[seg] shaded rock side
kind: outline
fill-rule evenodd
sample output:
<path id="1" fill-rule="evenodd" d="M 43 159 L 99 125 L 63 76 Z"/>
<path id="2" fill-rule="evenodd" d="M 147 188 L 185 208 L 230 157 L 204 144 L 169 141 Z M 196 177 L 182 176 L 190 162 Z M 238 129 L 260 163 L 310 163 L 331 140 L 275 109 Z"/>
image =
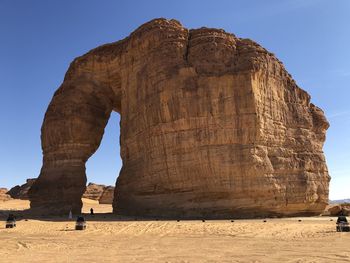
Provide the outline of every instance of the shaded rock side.
<path id="1" fill-rule="evenodd" d="M 103 192 L 99 200 L 99 203 L 102 204 L 112 204 L 114 199 L 114 195 L 115 187 L 111 186 L 106 186 L 108 187 L 105 187 Z"/>
<path id="2" fill-rule="evenodd" d="M 34 183 L 36 179 L 32 178 L 33 179 L 27 179 L 25 184 L 24 184 L 20 186 L 18 185 L 10 189 L 7 193 L 9 195 L 13 198 L 16 199 L 28 200 L 29 199 L 28 192 Z"/>
<path id="3" fill-rule="evenodd" d="M 118 214 L 165 217 L 205 217 L 212 218 L 307 215 L 317 215 L 323 211 L 328 201 L 329 176 L 322 148 L 329 125 L 321 109 L 310 103 L 310 96 L 295 83 L 282 64 L 274 55 L 253 41 L 239 38 L 220 29 L 203 28 L 188 30 L 175 20 L 155 19 L 143 25 L 121 41 L 101 46 L 74 60 L 71 64 L 60 87 L 55 93 L 45 115 L 41 134 L 43 153 L 43 164 L 39 178 L 30 191 L 31 207 L 56 214 L 65 213 L 71 208 L 78 213 L 81 209 L 81 198 L 86 186 L 85 163 L 98 147 L 111 112 L 116 110 L 121 116 L 120 146 L 123 165 L 115 187 L 114 212 Z"/>

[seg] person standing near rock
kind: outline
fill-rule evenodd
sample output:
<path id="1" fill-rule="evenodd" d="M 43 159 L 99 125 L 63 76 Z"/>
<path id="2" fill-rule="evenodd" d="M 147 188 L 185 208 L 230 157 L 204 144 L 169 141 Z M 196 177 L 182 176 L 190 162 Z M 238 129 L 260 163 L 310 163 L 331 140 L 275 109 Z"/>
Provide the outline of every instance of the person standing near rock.
<path id="1" fill-rule="evenodd" d="M 94 215 L 94 212 L 93 208 L 90 208 L 90 214 L 93 215 Z"/>

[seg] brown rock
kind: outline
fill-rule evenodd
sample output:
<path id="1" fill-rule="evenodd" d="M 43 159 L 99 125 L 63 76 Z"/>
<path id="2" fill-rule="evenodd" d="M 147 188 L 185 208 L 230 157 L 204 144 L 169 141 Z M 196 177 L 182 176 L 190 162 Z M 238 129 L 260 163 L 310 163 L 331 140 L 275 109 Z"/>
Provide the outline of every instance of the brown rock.
<path id="1" fill-rule="evenodd" d="M 99 201 L 100 198 L 103 193 L 104 189 L 105 189 L 105 185 L 101 185 L 92 183 L 89 183 L 82 197 L 85 198 L 86 198 Z"/>
<path id="2" fill-rule="evenodd" d="M 99 203 L 102 204 L 112 204 L 113 202 L 114 197 L 115 187 L 111 186 L 106 186 L 108 187 L 105 187 L 103 192 L 99 200 Z"/>
<path id="3" fill-rule="evenodd" d="M 7 194 L 8 190 L 9 189 L 4 188 L 0 188 L 0 201 L 7 201 L 11 199 L 11 196 Z"/>
<path id="4" fill-rule="evenodd" d="M 20 186 L 18 185 L 10 189 L 7 193 L 9 195 L 13 198 L 16 199 L 28 200 L 29 199 L 28 192 L 34 183 L 36 179 L 27 179 L 25 184 L 24 184 Z"/>
<path id="5" fill-rule="evenodd" d="M 111 191 L 114 192 L 114 187 L 110 186 L 100 185 L 102 184 L 89 183 L 82 197 L 90 199 L 99 201 L 100 199 L 103 195 L 108 195 L 104 197 L 102 198 L 106 199 L 104 203 L 111 204 L 112 204 L 113 200 L 113 193 L 112 195 L 112 199 L 108 196 L 110 194 L 104 191 L 109 190 L 107 189 L 112 188 Z M 34 183 L 36 179 L 27 179 L 25 184 L 24 184 L 20 186 L 18 185 L 12 188 L 8 191 L 5 192 L 10 198 L 27 200 L 28 198 L 28 192 L 31 187 Z M 0 193 L 1 195 L 1 191 L 5 191 L 4 188 L 0 188 Z"/>
<path id="6" fill-rule="evenodd" d="M 340 216 L 338 215 L 342 214 L 346 216 L 350 216 L 350 204 L 346 205 L 347 204 L 336 204 L 338 205 L 333 205 L 328 208 L 328 214 L 331 216 Z"/>
<path id="7" fill-rule="evenodd" d="M 19 192 L 20 194 L 21 186 L 19 185 L 17 185 L 13 187 L 6 193 L 11 196 L 11 198 L 17 199 L 19 196 Z"/>
<path id="8" fill-rule="evenodd" d="M 99 201 L 99 203 L 104 204 L 111 204 L 113 203 L 114 193 L 114 187 L 112 186 L 108 186 L 91 183 L 89 183 L 83 195 L 83 198 L 86 198 Z"/>
<path id="9" fill-rule="evenodd" d="M 97 149 L 102 138 L 105 126 L 112 110 L 121 113 L 121 130 L 120 141 L 123 166 L 118 177 L 113 207 L 116 214 L 131 215 L 175 217 L 210 217 L 214 218 L 292 215 L 317 215 L 323 211 L 328 201 L 328 184 L 330 179 L 322 149 L 328 124 L 322 111 L 310 102 L 310 96 L 298 86 L 275 56 L 251 40 L 239 38 L 222 30 L 206 28 L 188 30 L 175 20 L 155 19 L 143 25 L 123 40 L 101 46 L 74 60 L 71 65 L 60 88 L 56 91 L 46 113 L 42 128 L 43 164 L 39 178 L 30 191 L 31 208 L 43 208 L 52 213 L 67 213 L 71 208 L 78 213 L 82 208 L 81 198 L 86 186 L 85 162 Z"/>

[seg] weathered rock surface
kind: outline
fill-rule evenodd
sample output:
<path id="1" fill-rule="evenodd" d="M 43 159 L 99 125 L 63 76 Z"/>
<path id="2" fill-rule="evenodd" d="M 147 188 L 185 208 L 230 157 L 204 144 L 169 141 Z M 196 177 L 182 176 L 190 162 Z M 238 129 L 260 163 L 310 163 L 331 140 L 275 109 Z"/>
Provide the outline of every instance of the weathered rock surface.
<path id="1" fill-rule="evenodd" d="M 92 183 L 89 183 L 82 197 L 94 200 L 99 200 L 104 190 L 105 186 L 103 185 L 96 184 Z"/>
<path id="2" fill-rule="evenodd" d="M 114 212 L 125 215 L 177 217 L 211 217 L 215 218 L 284 215 L 317 215 L 323 211 L 328 201 L 328 185 L 330 179 L 322 149 L 328 124 L 322 111 L 310 102 L 310 96 L 298 86 L 275 56 L 253 41 L 239 38 L 220 29 L 203 28 L 188 30 L 175 20 L 155 19 L 143 25 L 123 40 L 96 48 L 72 62 L 61 86 L 55 93 L 46 113 L 42 128 L 43 164 L 39 178 L 30 191 L 31 208 L 43 208 L 52 213 L 67 213 L 71 208 L 78 213 L 81 209 L 81 198 L 86 186 L 85 163 L 98 147 L 111 111 L 118 111 L 121 116 L 121 132 L 120 141 L 123 164 L 115 191 Z"/>
<path id="3" fill-rule="evenodd" d="M 114 197 L 115 187 L 111 186 L 106 186 L 99 200 L 99 203 L 102 204 L 112 204 L 114 199 Z"/>
<path id="4" fill-rule="evenodd" d="M 0 188 L 0 201 L 6 201 L 11 199 L 11 196 L 7 194 L 8 190 L 9 189 L 4 188 Z"/>
<path id="5" fill-rule="evenodd" d="M 27 179 L 25 184 L 24 184 L 20 186 L 18 185 L 10 189 L 7 193 L 9 195 L 13 198 L 16 199 L 28 200 L 29 199 L 28 192 L 34 183 L 36 179 L 32 178 L 33 179 Z"/>
<path id="6" fill-rule="evenodd" d="M 89 183 L 83 195 L 83 198 L 86 198 L 99 201 L 99 203 L 104 204 L 111 204 L 113 203 L 114 193 L 114 187 L 112 186 L 107 186 L 98 184 L 90 183 Z"/>
<path id="7" fill-rule="evenodd" d="M 350 216 L 350 203 L 348 204 L 342 204 L 330 205 L 326 211 L 326 215 L 334 216 L 338 216 L 342 214 L 342 215 L 349 216 Z"/>
<path id="8" fill-rule="evenodd" d="M 102 203 L 107 204 L 112 204 L 114 196 L 114 186 L 108 186 L 101 184 L 89 183 L 86 187 L 86 189 L 82 197 L 101 202 L 102 198 Z M 12 187 L 9 191 L 5 188 L 0 188 L 0 194 L 5 200 L 6 195 L 10 198 L 28 200 L 28 192 L 31 187 L 34 183 L 36 179 L 34 178 L 32 179 L 27 179 L 25 184 L 18 186 Z"/>

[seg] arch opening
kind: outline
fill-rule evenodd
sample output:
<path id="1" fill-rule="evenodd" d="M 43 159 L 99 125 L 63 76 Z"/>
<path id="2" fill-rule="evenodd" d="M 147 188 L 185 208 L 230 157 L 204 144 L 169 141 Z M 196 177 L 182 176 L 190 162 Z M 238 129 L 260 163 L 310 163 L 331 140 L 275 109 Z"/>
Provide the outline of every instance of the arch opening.
<path id="1" fill-rule="evenodd" d="M 111 115 L 105 128 L 103 136 L 100 145 L 94 154 L 87 160 L 86 165 L 86 170 L 87 184 L 92 183 L 100 185 L 111 186 L 115 186 L 115 182 L 119 175 L 120 169 L 121 171 L 122 161 L 120 155 L 120 146 L 119 142 L 120 132 L 120 115 L 117 111 L 112 111 Z M 112 203 L 105 204 L 106 200 L 102 202 L 104 202 L 104 206 L 100 208 L 96 206 L 94 208 L 95 212 L 106 211 L 111 212 L 112 208 Z M 88 212 L 90 204 L 85 207 L 85 203 L 83 207 L 83 212 Z M 101 198 L 102 194 L 100 197 L 96 196 L 94 198 Z M 103 192 L 98 192 L 101 194 Z M 97 202 L 100 200 L 96 200 Z"/>

